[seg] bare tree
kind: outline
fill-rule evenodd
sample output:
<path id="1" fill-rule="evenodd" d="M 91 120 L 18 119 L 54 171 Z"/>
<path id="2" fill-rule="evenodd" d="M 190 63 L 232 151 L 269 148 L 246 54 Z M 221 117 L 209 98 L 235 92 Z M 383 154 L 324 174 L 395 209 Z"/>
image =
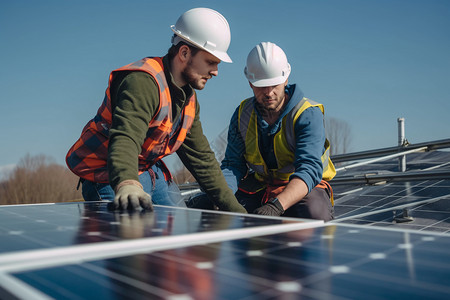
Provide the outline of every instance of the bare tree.
<path id="1" fill-rule="evenodd" d="M 224 159 L 227 143 L 228 125 L 211 143 L 210 141 L 210 146 L 215 155 L 216 159 L 219 163 Z M 177 158 L 173 164 L 175 170 L 173 173 L 175 183 L 180 184 L 192 183 L 196 181 L 192 174 L 185 168 L 181 161 Z"/>
<path id="2" fill-rule="evenodd" d="M 350 150 L 351 142 L 351 129 L 347 122 L 331 117 L 325 119 L 326 138 L 330 141 L 331 155 L 336 154 L 341 154 L 346 153 Z M 227 146 L 227 142 L 228 126 L 210 143 L 212 149 L 216 155 L 216 159 L 220 162 L 222 161 L 225 155 L 225 151 Z"/>
<path id="3" fill-rule="evenodd" d="M 176 160 L 173 165 L 175 166 L 175 170 L 173 173 L 174 182 L 179 185 L 184 184 L 195 182 L 195 180 L 193 176 L 187 169 L 178 157 L 176 157 Z"/>
<path id="4" fill-rule="evenodd" d="M 76 186 L 79 178 L 76 176 L 65 167 L 57 164 L 49 157 L 42 155 L 34 156 L 26 155 L 19 163 L 16 168 L 12 171 L 7 180 L 0 184 L 0 204 L 46 203 L 61 202 L 77 200 L 82 201 L 81 192 L 76 190 Z"/>
<path id="5" fill-rule="evenodd" d="M 347 122 L 335 118 L 329 117 L 325 119 L 325 126 L 327 139 L 330 141 L 330 155 L 347 153 L 349 150 L 351 142 L 351 129 Z M 220 162 L 224 159 L 227 143 L 228 125 L 210 144 L 211 148 L 215 154 L 217 161 Z M 175 182 L 179 184 L 195 182 L 194 178 L 179 160 L 174 165 L 176 169 L 174 173 Z"/>
<path id="6" fill-rule="evenodd" d="M 227 147 L 228 127 L 229 128 L 228 126 L 210 143 L 211 148 L 215 154 L 216 160 L 219 162 L 221 162 L 225 156 L 225 152 Z"/>
<path id="7" fill-rule="evenodd" d="M 325 118 L 325 122 L 326 136 L 330 143 L 330 155 L 343 154 L 348 152 L 351 144 L 351 131 L 350 127 L 347 122 L 331 117 L 327 117 L 329 118 Z"/>

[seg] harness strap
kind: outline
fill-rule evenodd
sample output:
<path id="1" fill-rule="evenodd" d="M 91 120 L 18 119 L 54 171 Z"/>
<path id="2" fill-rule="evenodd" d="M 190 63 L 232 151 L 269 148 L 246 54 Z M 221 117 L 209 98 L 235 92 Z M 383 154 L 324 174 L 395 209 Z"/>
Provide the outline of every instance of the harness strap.
<path id="1" fill-rule="evenodd" d="M 316 186 L 316 187 L 324 189 L 328 194 L 330 197 L 331 204 L 334 206 L 334 200 L 333 191 L 331 186 L 327 181 L 323 180 Z"/>
<path id="2" fill-rule="evenodd" d="M 157 165 L 162 169 L 164 176 L 165 180 L 169 183 L 171 183 L 173 181 L 173 177 L 170 171 L 166 165 L 163 161 L 164 160 L 160 160 L 156 162 L 155 165 Z"/>
<path id="3" fill-rule="evenodd" d="M 262 205 L 263 204 L 267 203 L 270 199 L 278 196 L 285 188 L 290 181 L 277 180 L 272 178 L 270 182 L 264 182 L 260 181 L 255 178 L 255 173 L 252 173 L 240 182 L 238 188 L 240 191 L 250 195 L 256 194 L 265 190 L 264 194 L 261 200 Z M 334 200 L 333 191 L 331 185 L 327 181 L 323 180 L 313 188 L 320 188 L 325 190 L 330 198 L 331 203 L 334 207 Z"/>
<path id="4" fill-rule="evenodd" d="M 261 203 L 263 204 L 267 203 L 270 199 L 277 197 L 285 188 L 287 184 L 281 185 L 268 184 L 264 195 L 262 198 Z M 334 200 L 333 191 L 331 186 L 327 181 L 323 180 L 320 183 L 314 187 L 316 188 L 320 188 L 325 190 L 329 196 L 330 198 L 331 203 L 334 207 Z"/>

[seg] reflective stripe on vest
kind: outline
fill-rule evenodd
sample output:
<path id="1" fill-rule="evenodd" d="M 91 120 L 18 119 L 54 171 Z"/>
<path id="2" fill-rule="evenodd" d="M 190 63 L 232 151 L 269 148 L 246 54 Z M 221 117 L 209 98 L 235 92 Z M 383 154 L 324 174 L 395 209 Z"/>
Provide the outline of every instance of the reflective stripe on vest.
<path id="1" fill-rule="evenodd" d="M 257 116 L 254 107 L 256 99 L 253 97 L 242 101 L 239 110 L 238 126 L 241 135 L 245 143 L 246 151 L 244 156 L 250 168 L 256 172 L 256 178 L 262 181 L 279 180 L 284 181 L 288 181 L 291 174 L 295 173 L 295 168 L 293 164 L 295 157 L 295 141 L 294 124 L 304 110 L 312 106 L 320 108 L 323 114 L 324 110 L 323 105 L 306 98 L 304 98 L 282 119 L 281 128 L 274 136 L 274 152 L 277 162 L 278 168 L 272 170 L 268 168 L 259 150 L 258 132 L 257 125 Z M 336 173 L 334 166 L 329 156 L 330 143 L 326 138 L 324 146 L 325 150 L 321 158 L 323 166 L 322 179 L 328 181 L 332 179 Z"/>
<path id="2" fill-rule="evenodd" d="M 193 123 L 195 115 L 195 92 L 187 102 L 181 114 L 181 118 L 177 128 L 173 128 L 172 111 L 172 103 L 169 89 L 164 72 L 162 58 L 156 57 L 152 58 L 146 58 L 112 71 L 109 77 L 109 84 L 106 90 L 104 100 L 95 117 L 85 126 L 79 139 L 71 148 L 66 157 L 66 162 L 68 166 L 74 173 L 82 178 L 95 182 L 104 183 L 109 183 L 107 164 L 109 133 L 112 122 L 110 87 L 116 73 L 122 71 L 142 71 L 151 75 L 157 83 L 159 91 L 159 107 L 149 124 L 149 128 L 139 156 L 139 173 L 145 171 L 161 158 L 174 152 L 180 147 Z"/>

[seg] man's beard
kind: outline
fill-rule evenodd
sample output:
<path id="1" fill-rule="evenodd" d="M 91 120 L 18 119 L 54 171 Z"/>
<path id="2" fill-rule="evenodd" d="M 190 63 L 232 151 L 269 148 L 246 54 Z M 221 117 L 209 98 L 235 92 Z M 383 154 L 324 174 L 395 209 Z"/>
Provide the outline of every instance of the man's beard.
<path id="1" fill-rule="evenodd" d="M 262 104 L 258 102 L 256 102 L 255 105 L 256 105 L 256 109 L 259 111 L 262 116 L 266 116 L 271 112 L 276 110 L 273 108 L 268 108 L 266 107 Z"/>
<path id="2" fill-rule="evenodd" d="M 283 95 L 283 96 L 275 98 L 276 99 L 264 97 L 261 100 L 261 98 L 256 101 L 256 106 L 260 113 L 264 115 L 269 113 L 282 111 L 285 108 L 283 107 L 286 103 L 287 98 Z M 271 106 L 265 105 L 264 106 L 264 102 L 268 100 L 272 100 L 276 102 L 275 106 L 269 105 Z"/>
<path id="3" fill-rule="evenodd" d="M 182 76 L 185 82 L 186 82 L 193 88 L 198 90 L 202 90 L 205 86 L 205 84 L 202 84 L 199 79 L 198 81 L 196 78 L 193 71 L 192 70 L 191 63 L 192 61 L 190 60 L 185 68 L 181 73 Z"/>

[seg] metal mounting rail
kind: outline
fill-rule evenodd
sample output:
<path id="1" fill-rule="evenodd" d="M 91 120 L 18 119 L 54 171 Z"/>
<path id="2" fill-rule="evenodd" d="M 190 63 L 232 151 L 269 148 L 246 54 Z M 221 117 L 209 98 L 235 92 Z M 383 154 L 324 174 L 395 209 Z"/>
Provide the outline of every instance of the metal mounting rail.
<path id="1" fill-rule="evenodd" d="M 427 147 L 426 151 L 436 150 L 439 149 L 450 148 L 450 139 L 445 139 L 441 140 L 427 142 L 414 144 L 410 144 L 407 146 L 398 146 L 378 149 L 365 151 L 342 154 L 334 155 L 331 156 L 331 160 L 335 163 L 351 161 L 362 159 L 366 159 L 376 157 L 398 153 L 418 148 Z"/>
<path id="2" fill-rule="evenodd" d="M 333 178 L 330 182 L 331 185 L 350 184 L 348 183 L 357 184 L 374 184 L 379 183 L 385 181 L 394 182 L 398 182 L 420 180 L 439 180 L 450 179 L 450 170 L 433 170 L 429 171 L 413 171 L 393 173 L 381 174 L 367 174 L 351 176 L 342 176 Z"/>
<path id="3" fill-rule="evenodd" d="M 337 172 L 344 171 L 353 168 L 369 164 L 376 162 L 388 160 L 393 158 L 412 153 L 417 152 L 426 151 L 428 147 L 423 147 L 421 148 L 417 148 L 411 149 L 397 153 L 385 156 L 375 158 L 375 159 L 370 160 L 361 162 L 354 164 L 348 165 L 343 167 L 337 168 L 336 169 Z"/>

